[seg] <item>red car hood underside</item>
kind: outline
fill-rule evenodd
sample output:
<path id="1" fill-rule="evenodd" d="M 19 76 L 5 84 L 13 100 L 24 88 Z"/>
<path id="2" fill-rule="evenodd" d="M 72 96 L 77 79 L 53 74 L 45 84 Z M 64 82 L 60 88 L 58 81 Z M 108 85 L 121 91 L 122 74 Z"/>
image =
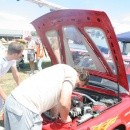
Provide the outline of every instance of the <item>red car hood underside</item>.
<path id="1" fill-rule="evenodd" d="M 122 86 L 128 91 L 129 89 L 126 74 L 122 58 L 121 54 L 117 40 L 117 39 L 110 21 L 106 14 L 107 13 L 105 13 L 101 11 L 80 10 L 74 10 L 69 9 L 65 10 L 62 10 L 51 12 L 40 17 L 32 22 L 32 23 L 41 39 L 42 42 L 47 49 L 52 60 L 53 64 L 57 64 L 57 63 L 54 57 L 54 54 L 50 51 L 47 38 L 46 37 L 46 32 L 50 30 L 54 29 L 58 31 L 61 43 L 62 45 L 63 39 L 63 35 L 61 31 L 63 26 L 72 25 L 77 26 L 77 27 L 84 36 L 95 50 L 96 55 L 100 58 L 103 64 L 106 65 L 102 56 L 98 52 L 95 48 L 94 45 L 87 35 L 84 35 L 83 28 L 85 26 L 92 27 L 98 27 L 102 29 L 104 31 L 108 41 L 110 49 L 112 53 L 113 59 L 115 63 L 117 68 L 118 74 L 114 74 L 111 72 L 109 67 L 106 67 L 107 71 L 107 73 L 102 73 L 97 71 L 89 70 L 90 74 L 91 74 L 102 77 L 102 78 L 106 78 L 118 83 Z M 63 63 L 66 63 L 65 54 L 64 56 L 65 51 L 61 44 L 61 49 L 63 53 Z"/>

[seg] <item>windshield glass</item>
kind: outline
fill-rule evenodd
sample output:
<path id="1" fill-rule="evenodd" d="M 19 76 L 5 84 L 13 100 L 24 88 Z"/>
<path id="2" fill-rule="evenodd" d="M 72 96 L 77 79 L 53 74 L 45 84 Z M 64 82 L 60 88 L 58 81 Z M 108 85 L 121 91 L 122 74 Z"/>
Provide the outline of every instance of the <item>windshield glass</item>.
<path id="1" fill-rule="evenodd" d="M 119 85 L 118 87 L 118 84 L 109 80 L 95 76 L 90 76 L 90 78 L 89 83 L 94 85 L 95 83 L 95 86 L 101 87 L 100 86 L 103 88 L 108 89 L 113 91 L 114 90 L 116 92 L 118 92 L 118 88 L 119 86 L 120 93 L 127 93 L 127 89 L 126 91 L 122 86 Z"/>
<path id="2" fill-rule="evenodd" d="M 102 32 L 104 31 L 98 28 L 91 28 L 85 27 L 85 32 L 89 35 L 93 42 L 97 47 L 98 49 L 101 53 L 107 62 L 109 66 L 113 72 L 114 73 L 116 73 L 116 68 L 114 63 L 113 58 L 110 51 L 108 44 L 107 39 L 104 32 Z"/>
<path id="3" fill-rule="evenodd" d="M 61 64 L 61 58 L 60 49 L 60 45 L 59 38 L 58 34 L 56 30 L 53 30 L 46 32 L 46 36 L 49 42 L 51 48 L 59 64 L 60 62 Z"/>
<path id="4" fill-rule="evenodd" d="M 106 72 L 107 74 L 107 71 L 105 67 L 100 58 L 96 55 L 93 47 L 92 46 L 85 37 L 81 33 L 76 27 L 72 26 L 66 26 L 62 28 L 63 34 L 63 42 L 66 53 L 65 52 L 66 59 L 66 63 L 74 67 L 85 68 L 88 70 L 95 70 L 101 72 Z M 84 28 L 84 29 L 86 33 L 92 41 L 92 42 L 99 51 L 104 58 L 108 64 L 113 73 L 116 74 L 116 68 L 113 61 L 109 47 L 107 43 L 107 37 L 106 39 L 105 34 L 101 29 L 95 28 L 86 28 L 88 27 Z M 49 30 L 51 31 L 46 32 L 46 36 L 54 54 L 59 62 L 60 63 L 62 63 L 61 60 L 60 43 L 59 36 L 58 32 L 54 30 Z M 113 90 L 117 92 L 119 86 L 121 94 L 122 93 L 125 93 L 126 91 L 124 88 L 116 83 L 109 80 L 105 79 L 95 76 L 91 76 L 90 83 L 95 84 L 95 86 L 100 87 L 104 87 L 102 88 Z"/>
<path id="5" fill-rule="evenodd" d="M 67 62 L 68 63 L 72 65 L 85 68 L 93 70 L 97 70 L 103 72 L 105 72 L 106 71 L 104 67 L 98 58 L 93 51 L 88 41 L 86 40 L 85 39 L 81 33 L 82 32 L 79 32 L 77 28 L 72 26 L 68 26 L 63 28 L 64 44 L 66 52 L 67 50 L 66 54 Z"/>
<path id="6" fill-rule="evenodd" d="M 96 70 L 102 72 L 106 72 L 106 70 L 104 67 L 104 66 L 100 60 L 100 58 L 95 54 L 93 49 L 94 49 L 77 28 L 73 26 L 67 26 L 63 28 L 64 44 L 66 52 L 67 51 L 66 55 L 67 63 L 72 64 L 70 65 L 76 66 L 93 70 Z M 87 34 L 93 42 L 102 55 L 105 59 L 113 73 L 116 73 L 116 69 L 115 65 L 113 61 L 113 57 L 111 55 L 105 34 L 101 29 L 90 27 L 89 28 L 85 27 L 84 29 Z"/>
<path id="7" fill-rule="evenodd" d="M 129 55 L 130 57 L 130 43 L 123 42 L 119 41 L 118 44 L 119 42 L 120 49 L 123 55 Z"/>

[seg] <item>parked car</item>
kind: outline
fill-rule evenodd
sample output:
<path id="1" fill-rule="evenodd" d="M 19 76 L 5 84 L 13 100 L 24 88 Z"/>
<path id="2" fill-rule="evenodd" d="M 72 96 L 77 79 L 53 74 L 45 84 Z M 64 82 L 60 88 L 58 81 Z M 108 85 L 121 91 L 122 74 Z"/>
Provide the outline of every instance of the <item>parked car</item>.
<path id="1" fill-rule="evenodd" d="M 73 121 L 69 123 L 65 124 L 56 119 L 48 112 L 42 113 L 43 121 L 43 126 L 42 130 L 130 130 L 130 99 L 129 86 L 125 69 L 121 53 L 115 33 L 110 21 L 106 13 L 101 11 L 83 10 L 76 10 L 66 9 L 52 12 L 44 15 L 37 19 L 32 22 L 43 43 L 47 50 L 53 64 L 63 63 L 69 65 L 73 67 L 82 68 L 90 73 L 90 78 L 87 84 L 80 88 L 75 89 L 72 95 L 72 101 L 70 113 L 69 113 Z M 100 48 L 104 48 L 109 51 L 109 55 L 105 54 Z M 88 65 L 81 64 L 83 57 L 87 61 Z M 73 30 L 73 35 L 67 35 L 67 30 Z"/>

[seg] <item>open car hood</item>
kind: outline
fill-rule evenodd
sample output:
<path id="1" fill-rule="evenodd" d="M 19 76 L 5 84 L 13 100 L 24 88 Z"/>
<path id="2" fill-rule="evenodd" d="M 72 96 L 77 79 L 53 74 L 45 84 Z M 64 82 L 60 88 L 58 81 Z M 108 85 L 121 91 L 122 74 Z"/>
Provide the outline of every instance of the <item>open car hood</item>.
<path id="1" fill-rule="evenodd" d="M 74 66 L 81 67 L 87 70 L 92 75 L 107 79 L 117 83 L 127 90 L 128 91 L 129 89 L 125 70 L 122 58 L 117 39 L 110 21 L 105 12 L 98 11 L 84 10 L 74 10 L 68 9 L 66 10 L 61 10 L 48 13 L 33 21 L 32 23 L 41 39 L 41 40 L 43 44 L 46 48 L 51 59 L 53 64 L 62 63 L 68 64 L 74 67 Z"/>

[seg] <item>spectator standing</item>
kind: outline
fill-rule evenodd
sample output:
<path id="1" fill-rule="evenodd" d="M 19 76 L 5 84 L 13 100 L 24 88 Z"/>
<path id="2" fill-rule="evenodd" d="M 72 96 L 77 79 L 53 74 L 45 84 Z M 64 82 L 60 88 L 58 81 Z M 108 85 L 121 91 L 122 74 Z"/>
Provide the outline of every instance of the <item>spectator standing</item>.
<path id="1" fill-rule="evenodd" d="M 27 53 L 27 58 L 29 62 L 30 68 L 31 69 L 30 74 L 34 74 L 35 66 L 35 62 L 34 64 L 35 58 L 35 50 L 36 46 L 35 42 L 32 38 L 32 36 L 28 36 L 27 41 L 28 41 L 27 46 L 26 50 L 27 49 L 28 50 Z"/>
<path id="2" fill-rule="evenodd" d="M 16 65 L 16 61 L 20 59 L 22 57 L 22 53 L 24 48 L 22 44 L 21 43 L 13 42 L 9 44 L 8 49 L 6 54 L 2 56 L 0 56 L 0 77 L 7 73 L 10 69 L 11 69 L 11 70 L 13 77 L 17 84 L 18 85 L 20 84 L 20 80 L 18 71 Z M 3 89 L 0 87 L 0 94 L 4 101 L 6 99 L 6 95 Z"/>
<path id="3" fill-rule="evenodd" d="M 36 55 L 37 67 L 39 71 L 42 70 L 42 65 L 43 59 L 44 55 L 45 57 L 43 47 L 41 41 L 38 39 L 37 38 L 36 45 Z"/>
<path id="4" fill-rule="evenodd" d="M 10 96 L 8 98 L 5 103 L 4 116 L 5 130 L 41 130 L 42 128 L 42 121 L 41 114 L 51 109 L 53 113 L 52 114 L 56 116 L 59 115 L 62 122 L 65 123 L 71 122 L 72 120 L 69 115 L 69 113 L 71 106 L 71 97 L 73 90 L 77 85 L 77 83 L 80 87 L 81 85 L 85 85 L 86 81 L 86 78 L 88 82 L 88 75 L 84 74 L 78 74 L 75 69 L 67 65 L 63 64 L 59 64 L 48 67 L 42 70 L 38 73 L 32 76 L 25 80 L 16 88 L 12 91 Z"/>

